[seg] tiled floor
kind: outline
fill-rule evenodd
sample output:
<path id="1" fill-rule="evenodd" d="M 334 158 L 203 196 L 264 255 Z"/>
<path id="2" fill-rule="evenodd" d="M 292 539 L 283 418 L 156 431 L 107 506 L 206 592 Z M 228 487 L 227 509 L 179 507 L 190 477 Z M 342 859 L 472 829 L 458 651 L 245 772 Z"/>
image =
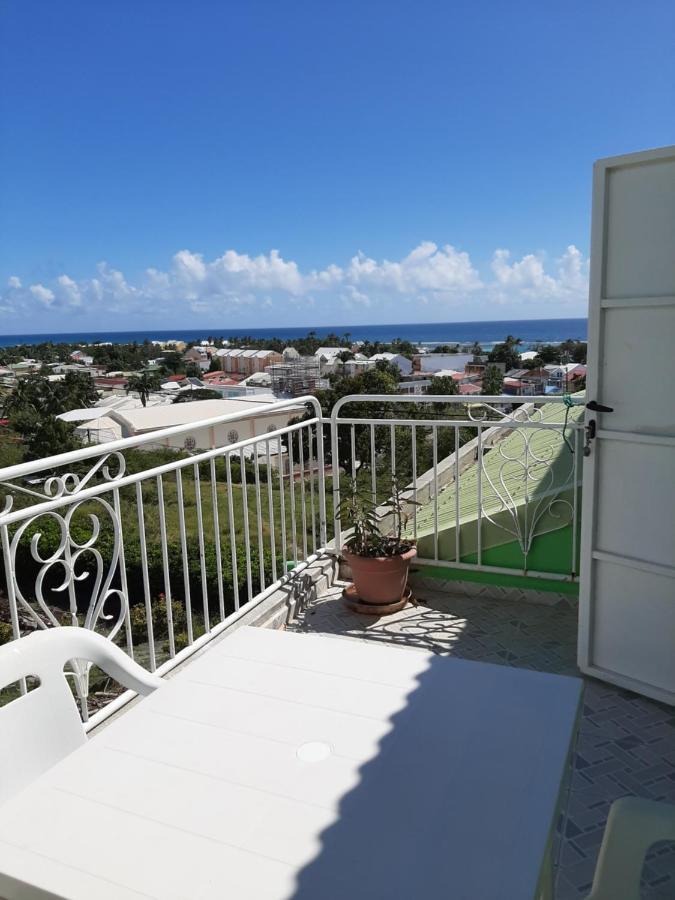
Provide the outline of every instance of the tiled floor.
<path id="1" fill-rule="evenodd" d="M 586 679 L 584 706 L 568 801 L 561 823 L 564 834 L 557 850 L 556 900 L 577 900 L 588 894 L 609 807 L 613 800 L 628 794 L 675 802 L 675 712 L 668 707 L 598 681 Z M 436 653 L 563 674 L 576 674 L 576 609 L 566 601 L 550 606 L 490 598 L 481 593 L 471 597 L 459 597 L 426 588 L 417 588 L 417 604 L 397 614 L 377 619 L 350 613 L 342 603 L 340 587 L 329 591 L 300 612 L 292 630 L 319 632 L 407 647 L 420 647 Z M 662 844 L 652 850 L 643 871 L 643 898 L 675 898 L 675 844 Z"/>

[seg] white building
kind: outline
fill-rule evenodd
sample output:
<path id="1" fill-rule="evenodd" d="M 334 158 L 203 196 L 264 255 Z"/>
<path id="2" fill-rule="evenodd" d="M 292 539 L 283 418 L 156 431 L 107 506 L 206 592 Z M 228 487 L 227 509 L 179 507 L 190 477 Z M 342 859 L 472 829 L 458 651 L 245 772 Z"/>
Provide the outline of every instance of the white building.
<path id="1" fill-rule="evenodd" d="M 123 437 L 130 437 L 182 425 L 194 424 L 194 429 L 181 434 L 163 438 L 158 436 L 157 442 L 140 446 L 153 447 L 162 446 L 186 450 L 210 449 L 227 445 L 286 426 L 291 419 L 298 416 L 301 410 L 293 407 L 265 415 L 265 408 L 270 405 L 270 396 L 249 397 L 245 399 L 232 399 L 196 401 L 135 409 L 111 410 L 109 414 L 121 427 Z M 237 413 L 236 420 L 208 426 L 201 425 L 201 421 Z"/>
<path id="2" fill-rule="evenodd" d="M 424 354 L 419 354 L 414 357 L 413 366 L 415 370 L 425 373 L 430 373 L 442 370 L 451 369 L 455 371 L 464 371 L 466 364 L 473 361 L 474 355 L 470 353 L 459 353 L 455 354 L 443 353 L 428 353 Z"/>
<path id="3" fill-rule="evenodd" d="M 344 352 L 348 348 L 342 347 L 321 347 L 314 353 L 315 357 L 319 362 L 321 376 L 322 375 L 332 374 L 338 371 L 342 364 L 338 357 L 340 353 Z"/>
<path id="4" fill-rule="evenodd" d="M 376 363 L 381 360 L 386 361 L 397 366 L 402 375 L 408 375 L 412 373 L 412 362 L 402 355 L 388 352 L 385 352 L 372 355 L 369 360 Z"/>

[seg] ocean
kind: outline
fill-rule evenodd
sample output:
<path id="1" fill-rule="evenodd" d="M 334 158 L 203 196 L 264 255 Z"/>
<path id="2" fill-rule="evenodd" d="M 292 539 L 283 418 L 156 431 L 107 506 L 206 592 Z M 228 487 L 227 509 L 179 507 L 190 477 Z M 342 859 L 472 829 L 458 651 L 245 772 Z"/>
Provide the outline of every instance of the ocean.
<path id="1" fill-rule="evenodd" d="M 232 328 L 224 326 L 195 329 L 176 328 L 168 330 L 160 329 L 148 329 L 136 331 L 97 331 L 37 334 L 0 335 L 0 346 L 10 346 L 18 344 L 35 344 L 47 341 L 87 344 L 101 342 L 123 343 L 174 339 L 197 341 L 212 337 L 236 338 L 248 336 L 259 339 L 278 337 L 283 340 L 303 337 L 311 330 L 320 338 L 332 333 L 340 335 L 349 333 L 353 341 L 374 341 L 389 342 L 397 338 L 405 339 L 417 345 L 431 347 L 439 344 L 470 343 L 478 341 L 486 350 L 510 334 L 521 339 L 525 348 L 537 343 L 558 343 L 567 339 L 587 340 L 587 318 L 569 318 L 564 319 L 503 320 L 484 322 L 438 323 L 409 323 L 374 325 L 347 325 L 294 327 Z"/>

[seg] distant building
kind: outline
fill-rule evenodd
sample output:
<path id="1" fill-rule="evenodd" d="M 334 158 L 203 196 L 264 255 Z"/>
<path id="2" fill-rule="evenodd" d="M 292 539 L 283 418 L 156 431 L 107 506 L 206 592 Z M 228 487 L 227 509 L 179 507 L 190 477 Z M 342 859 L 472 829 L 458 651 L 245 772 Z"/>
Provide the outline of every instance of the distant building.
<path id="1" fill-rule="evenodd" d="M 287 358 L 281 363 L 274 364 L 266 367 L 266 371 L 271 380 L 271 389 L 276 397 L 295 397 L 313 393 L 318 390 L 328 385 L 322 377 L 321 364 L 317 356 L 305 357 Z"/>
<path id="2" fill-rule="evenodd" d="M 92 365 L 94 361 L 93 357 L 85 353 L 81 350 L 76 350 L 71 353 L 70 356 L 71 359 L 76 362 L 85 365 Z"/>
<path id="3" fill-rule="evenodd" d="M 216 351 L 216 356 L 219 360 L 221 371 L 231 374 L 247 377 L 257 372 L 264 372 L 267 366 L 283 362 L 283 356 L 278 352 L 271 350 L 247 350 L 239 348 L 223 348 Z"/>
<path id="4" fill-rule="evenodd" d="M 398 392 L 407 394 L 416 395 L 423 394 L 427 392 L 434 393 L 432 388 L 433 382 L 429 379 L 416 379 L 409 381 L 400 381 L 398 387 Z"/>
<path id="5" fill-rule="evenodd" d="M 467 363 L 471 362 L 474 358 L 473 354 L 461 353 L 454 354 L 448 353 L 427 353 L 423 354 L 416 354 L 413 358 L 413 367 L 414 371 L 424 373 L 433 373 L 441 370 L 450 369 L 454 371 L 463 371 Z"/>
<path id="6" fill-rule="evenodd" d="M 561 391 L 567 384 L 568 375 L 578 369 L 583 371 L 583 375 L 585 375 L 586 368 L 575 363 L 565 363 L 561 364 L 550 364 L 543 367 L 548 374 L 548 386 Z"/>
<path id="7" fill-rule="evenodd" d="M 342 364 L 339 358 L 340 354 L 346 351 L 346 347 L 319 347 L 314 355 L 319 364 L 321 375 L 335 374 L 341 368 Z"/>
<path id="8" fill-rule="evenodd" d="M 518 378 L 527 385 L 527 389 L 526 393 L 530 395 L 543 395 L 548 381 L 548 373 L 543 369 L 532 369 L 530 370 L 513 370 L 508 373 L 509 376 Z M 518 372 L 517 377 L 514 373 Z"/>
<path id="9" fill-rule="evenodd" d="M 271 401 L 269 396 L 260 398 L 253 396 L 245 399 L 209 400 L 162 405 L 130 410 L 111 410 L 109 414 L 121 427 L 123 437 L 131 437 L 182 425 L 194 425 L 191 429 L 180 434 L 169 437 L 158 435 L 157 440 L 141 446 L 153 447 L 162 446 L 185 450 L 210 449 L 221 447 L 286 426 L 291 419 L 299 415 L 300 409 L 294 407 L 270 413 L 265 412 Z M 229 422 L 208 426 L 199 424 L 205 420 L 235 413 L 237 418 Z"/>
<path id="10" fill-rule="evenodd" d="M 514 396 L 522 396 L 528 394 L 528 385 L 524 382 L 516 378 L 506 376 L 503 380 L 502 389 L 502 393 Z"/>
<path id="11" fill-rule="evenodd" d="M 199 347 L 193 347 L 186 351 L 182 358 L 185 363 L 191 363 L 197 366 L 202 372 L 209 371 L 211 361 L 206 349 Z"/>
<path id="12" fill-rule="evenodd" d="M 370 369 L 375 368 L 376 364 L 376 360 L 372 360 L 365 357 L 361 354 L 357 354 L 353 359 L 348 360 L 343 363 L 343 370 L 346 375 L 352 377 Z"/>
<path id="13" fill-rule="evenodd" d="M 398 367 L 399 370 L 402 375 L 409 375 L 412 373 L 413 369 L 411 361 L 399 354 L 385 352 L 372 355 L 369 360 L 376 363 L 381 360 L 386 361 Z"/>

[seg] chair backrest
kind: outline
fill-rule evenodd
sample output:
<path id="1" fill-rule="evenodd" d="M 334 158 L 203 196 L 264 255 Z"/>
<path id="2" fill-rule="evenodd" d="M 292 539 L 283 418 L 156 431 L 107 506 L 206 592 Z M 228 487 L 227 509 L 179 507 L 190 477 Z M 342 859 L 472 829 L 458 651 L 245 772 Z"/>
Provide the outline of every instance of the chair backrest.
<path id="1" fill-rule="evenodd" d="M 0 689 L 29 676 L 37 676 L 40 685 L 0 708 L 0 804 L 5 801 L 86 741 L 83 725 L 64 671 L 65 664 L 72 659 L 91 661 L 124 686 L 146 695 L 162 684 L 161 679 L 147 672 L 108 640 L 88 629 L 68 626 L 50 628 L 0 646 Z"/>
<path id="2" fill-rule="evenodd" d="M 675 842 L 675 805 L 634 797 L 623 797 L 612 804 L 609 814 L 595 872 L 591 893 L 586 900 L 641 900 L 640 880 L 645 858 L 650 848 L 656 843 L 664 841 Z"/>

